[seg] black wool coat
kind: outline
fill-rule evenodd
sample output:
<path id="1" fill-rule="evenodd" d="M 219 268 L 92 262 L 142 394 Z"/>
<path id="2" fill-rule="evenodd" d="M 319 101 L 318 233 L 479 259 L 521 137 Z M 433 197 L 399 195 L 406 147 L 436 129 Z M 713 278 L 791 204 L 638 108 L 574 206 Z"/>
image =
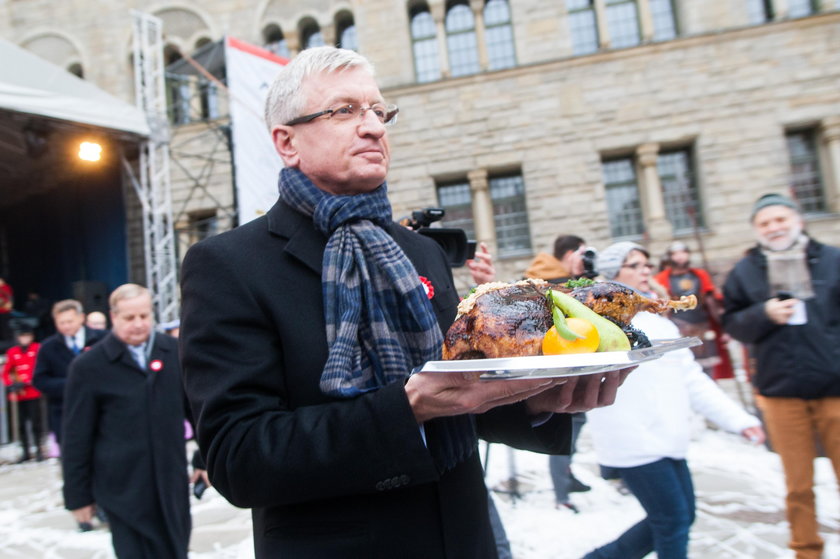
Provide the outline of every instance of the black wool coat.
<path id="1" fill-rule="evenodd" d="M 185 442 L 185 403 L 176 339 L 157 332 L 145 371 L 136 363 L 125 343 L 112 334 L 72 362 L 68 376 L 64 409 L 64 443 L 62 449 L 65 508 L 72 510 L 94 503 L 153 541 L 165 542 L 169 557 L 185 558 L 190 535 L 189 486 Z"/>
<path id="2" fill-rule="evenodd" d="M 802 325 L 779 325 L 772 322 L 764 311 L 764 303 L 776 294 L 769 291 L 766 258 L 757 247 L 750 250 L 745 258 L 738 262 L 727 278 L 724 287 L 724 314 L 722 319 L 725 330 L 736 339 L 749 345 L 757 361 L 757 370 L 752 380 L 759 393 L 767 397 L 785 397 L 809 399 L 840 396 L 840 249 L 823 244 L 811 239 L 806 248 L 807 263 L 810 273 L 814 297 L 806 300 L 807 323 Z"/>
<path id="3" fill-rule="evenodd" d="M 215 488 L 236 506 L 252 508 L 256 558 L 357 559 L 418 558 L 485 559 L 497 557 L 487 513 L 487 494 L 478 453 L 441 475 L 422 439 L 401 382 L 348 400 L 324 396 L 318 385 L 327 355 L 321 273 L 326 239 L 307 218 L 279 201 L 268 214 L 229 232 L 205 240 L 190 248 L 182 268 L 181 354 L 187 394 L 197 421 L 197 438 Z M 479 434 L 485 438 L 543 452 L 568 452 L 570 420 L 562 414 L 534 429 L 522 406 L 510 406 L 476 417 Z M 417 269 L 434 286 L 432 304 L 443 331 L 452 323 L 459 299 L 443 251 L 435 242 L 393 223 L 387 230 Z"/>
<path id="4" fill-rule="evenodd" d="M 63 334 L 56 333 L 43 340 L 36 361 L 33 384 L 37 389 L 47 396 L 50 429 L 55 433 L 57 438 L 61 442 L 62 430 L 61 422 L 63 401 L 69 366 L 76 356 L 67 346 Z M 85 331 L 85 344 L 82 349 L 82 353 L 87 351 L 107 335 L 107 331 L 83 327 Z"/>

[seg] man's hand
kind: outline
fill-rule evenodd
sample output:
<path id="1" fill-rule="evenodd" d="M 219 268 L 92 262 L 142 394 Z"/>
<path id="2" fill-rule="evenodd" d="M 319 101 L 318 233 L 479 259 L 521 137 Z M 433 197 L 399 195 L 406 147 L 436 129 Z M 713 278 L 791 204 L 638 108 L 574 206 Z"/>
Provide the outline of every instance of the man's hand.
<path id="1" fill-rule="evenodd" d="M 467 260 L 466 264 L 471 273 L 474 284 L 479 285 L 490 282 L 495 281 L 495 269 L 493 265 L 492 256 L 489 252 L 486 244 L 482 241 L 477 248 L 474 259 Z"/>
<path id="2" fill-rule="evenodd" d="M 793 298 L 781 300 L 777 298 L 771 298 L 765 302 L 764 308 L 766 314 L 770 320 L 776 324 L 782 325 L 787 323 L 790 319 L 794 312 L 794 307 L 800 300 Z"/>
<path id="3" fill-rule="evenodd" d="M 498 406 L 522 401 L 565 383 L 567 379 L 525 379 L 490 381 L 481 381 L 479 373 L 420 373 L 411 376 L 405 386 L 406 392 L 417 422 L 421 423 L 437 417 L 482 413 Z"/>
<path id="4" fill-rule="evenodd" d="M 194 484 L 200 479 L 205 483 L 207 487 L 212 487 L 206 470 L 195 468 L 190 476 L 189 483 Z"/>
<path id="5" fill-rule="evenodd" d="M 742 436 L 748 440 L 756 444 L 763 444 L 766 439 L 766 434 L 761 426 L 755 426 L 743 430 L 741 433 Z"/>
<path id="6" fill-rule="evenodd" d="M 542 392 L 528 399 L 526 404 L 529 414 L 536 415 L 547 412 L 560 413 L 571 413 L 584 412 L 596 408 L 610 405 L 614 403 L 618 387 L 623 383 L 629 373 L 636 368 L 636 366 L 606 373 L 567 377 L 569 381 L 564 384 Z"/>
<path id="7" fill-rule="evenodd" d="M 76 522 L 80 524 L 85 523 L 91 523 L 95 513 L 96 508 L 94 503 L 78 509 L 72 510 L 71 512 Z"/>

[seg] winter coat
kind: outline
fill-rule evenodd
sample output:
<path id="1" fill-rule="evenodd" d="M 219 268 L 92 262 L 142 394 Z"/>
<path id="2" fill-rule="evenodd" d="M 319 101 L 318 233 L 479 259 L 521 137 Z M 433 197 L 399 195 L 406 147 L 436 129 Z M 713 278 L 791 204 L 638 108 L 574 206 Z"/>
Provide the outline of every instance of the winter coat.
<path id="1" fill-rule="evenodd" d="M 94 503 L 135 530 L 168 544 L 168 557 L 186 558 L 191 526 L 189 504 L 189 485 L 185 444 L 185 402 L 176 341 L 168 335 L 157 333 L 145 370 L 140 368 L 125 343 L 112 334 L 73 361 L 68 374 L 64 407 L 64 435 L 62 448 L 63 490 L 66 509 L 74 510 Z"/>
<path id="2" fill-rule="evenodd" d="M 682 459 L 686 457 L 691 437 L 692 411 L 710 420 L 723 429 L 735 433 L 760 424 L 758 419 L 750 415 L 724 393 L 702 369 L 688 348 L 664 354 L 661 358 L 640 364 L 636 370 L 630 373 L 617 393 L 614 405 L 587 411 L 587 428 L 591 434 L 599 465 L 626 468 L 649 464 L 663 458 Z M 675 324 L 667 319 L 647 312 L 639 312 L 632 321 L 632 325 L 645 333 L 651 340 L 677 338 L 680 334 Z"/>
<path id="3" fill-rule="evenodd" d="M 215 488 L 236 506 L 252 508 L 256 558 L 483 559 L 496 557 L 484 482 L 478 453 L 440 474 L 422 437 L 401 381 L 349 400 L 324 395 L 318 383 L 328 354 L 321 275 L 326 238 L 309 219 L 279 201 L 267 214 L 233 230 L 195 244 L 186 255 L 182 271 L 181 353 L 187 391 L 198 425 L 198 441 Z M 544 424 L 533 428 L 522 404 L 500 407 L 475 418 L 479 434 L 489 440 L 547 453 L 569 452 L 570 416 L 559 414 Z M 445 255 L 437 243 L 396 224 L 385 227 L 418 271 L 435 287 L 431 303 L 444 332 L 454 319 L 459 299 Z M 426 424 L 426 437 L 431 443 L 436 435 Z"/>
<path id="4" fill-rule="evenodd" d="M 840 249 L 821 244 L 811 239 L 806 247 L 807 263 L 811 275 L 814 297 L 805 300 L 807 323 L 800 325 L 778 325 L 769 319 L 764 310 L 764 303 L 775 295 L 769 289 L 766 258 L 758 247 L 751 249 L 728 276 L 724 288 L 724 329 L 734 338 L 749 345 L 757 361 L 756 373 L 752 381 L 761 395 L 769 397 L 792 397 L 810 399 L 840 395 Z"/>
<path id="5" fill-rule="evenodd" d="M 17 393 L 8 392 L 8 400 L 24 401 L 41 398 L 41 393 L 32 384 L 34 373 L 34 368 L 39 347 L 38 342 L 33 342 L 27 347 L 15 346 L 9 349 L 6 354 L 6 361 L 3 368 L 2 375 L 3 383 L 8 387 L 15 383 L 22 383 L 25 387 Z"/>

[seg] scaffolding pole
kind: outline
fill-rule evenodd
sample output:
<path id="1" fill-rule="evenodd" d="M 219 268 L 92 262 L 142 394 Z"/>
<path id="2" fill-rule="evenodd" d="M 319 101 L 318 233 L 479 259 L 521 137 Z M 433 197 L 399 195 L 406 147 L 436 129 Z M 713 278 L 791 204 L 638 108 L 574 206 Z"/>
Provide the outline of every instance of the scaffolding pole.
<path id="1" fill-rule="evenodd" d="M 159 323 L 173 320 L 179 317 L 179 299 L 172 204 L 170 172 L 170 133 L 167 118 L 165 83 L 164 48 L 161 19 L 132 9 L 135 92 L 137 106 L 146 114 L 151 133 L 149 139 L 141 145 L 139 160 L 139 179 L 134 185 L 142 206 L 145 263 L 147 286 L 152 291 L 155 315 Z"/>

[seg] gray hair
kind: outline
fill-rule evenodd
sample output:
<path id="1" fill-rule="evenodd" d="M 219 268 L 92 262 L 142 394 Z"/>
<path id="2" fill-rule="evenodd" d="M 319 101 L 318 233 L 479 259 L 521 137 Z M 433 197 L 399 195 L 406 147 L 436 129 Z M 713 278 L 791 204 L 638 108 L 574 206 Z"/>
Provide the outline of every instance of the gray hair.
<path id="1" fill-rule="evenodd" d="M 301 87 L 305 78 L 314 74 L 342 71 L 353 68 L 362 68 L 374 76 L 374 68 L 366 58 L 354 51 L 330 46 L 323 46 L 303 50 L 290 61 L 276 76 L 268 92 L 265 109 L 265 121 L 269 131 L 275 126 L 289 121 L 299 116 L 307 101 L 301 93 Z"/>
<path id="2" fill-rule="evenodd" d="M 115 313 L 119 302 L 123 300 L 136 298 L 142 295 L 148 295 L 151 299 L 151 294 L 150 290 L 143 286 L 131 283 L 127 283 L 118 287 L 110 294 L 109 301 L 110 312 Z"/>

